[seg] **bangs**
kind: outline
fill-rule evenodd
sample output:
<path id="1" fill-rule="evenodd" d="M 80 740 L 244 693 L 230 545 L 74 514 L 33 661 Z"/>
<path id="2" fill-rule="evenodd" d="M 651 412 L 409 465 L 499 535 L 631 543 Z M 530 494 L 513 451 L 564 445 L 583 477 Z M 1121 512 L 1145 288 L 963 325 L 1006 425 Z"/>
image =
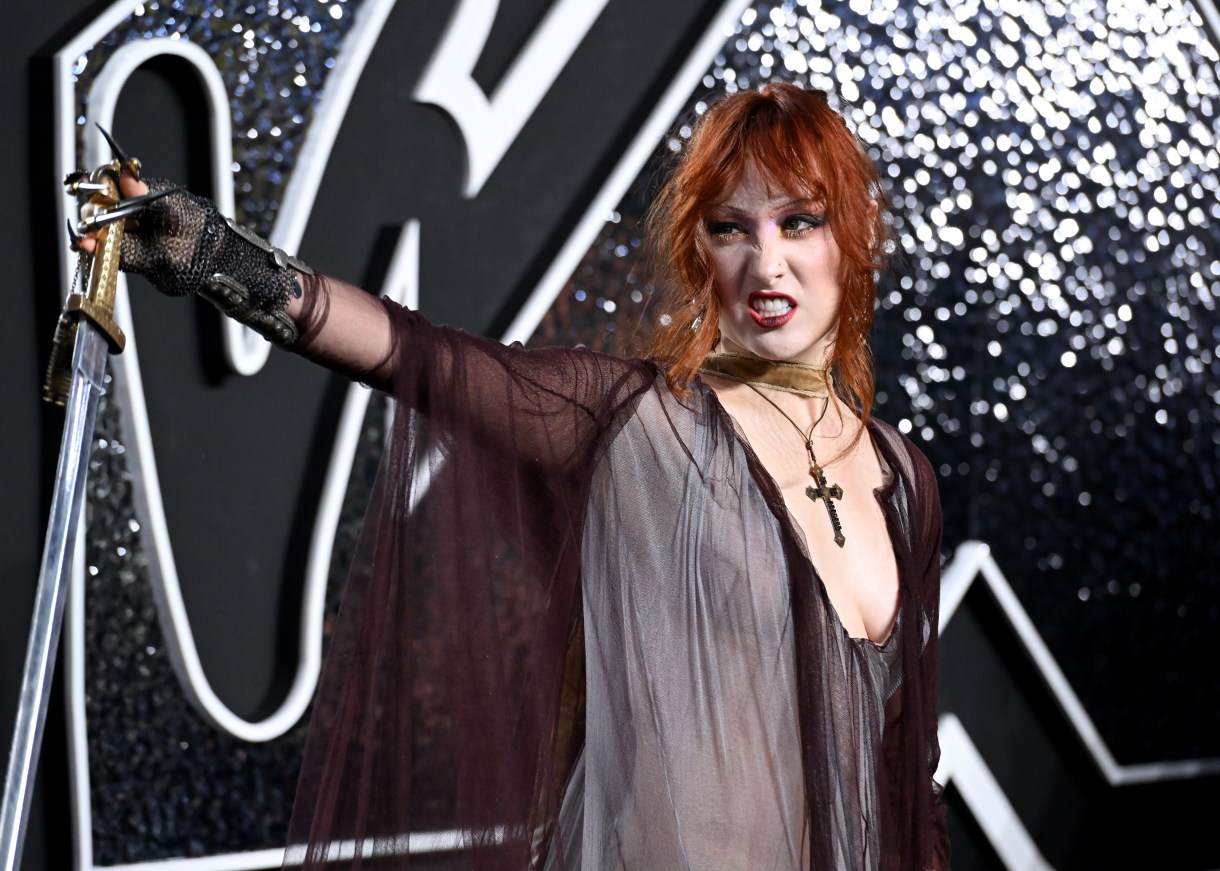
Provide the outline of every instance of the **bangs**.
<path id="1" fill-rule="evenodd" d="M 811 126 L 801 124 L 792 114 L 780 112 L 769 103 L 758 103 L 740 117 L 728 120 L 731 126 L 723 156 L 714 172 L 704 174 L 702 199 L 709 204 L 720 204 L 728 199 L 750 165 L 756 166 L 769 193 L 782 193 L 824 205 L 831 195 L 822 168 L 832 164 L 822 139 Z"/>

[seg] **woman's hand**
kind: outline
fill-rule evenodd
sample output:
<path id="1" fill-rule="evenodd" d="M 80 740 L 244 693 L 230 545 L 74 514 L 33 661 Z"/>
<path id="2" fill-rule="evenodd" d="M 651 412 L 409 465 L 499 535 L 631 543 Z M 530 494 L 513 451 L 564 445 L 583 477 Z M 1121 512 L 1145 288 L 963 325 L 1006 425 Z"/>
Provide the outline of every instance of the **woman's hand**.
<path id="1" fill-rule="evenodd" d="M 120 173 L 119 185 L 120 193 L 124 199 L 144 195 L 150 192 L 149 186 L 126 171 Z M 76 249 L 87 254 L 92 254 L 96 251 L 97 243 L 97 230 L 76 238 L 74 245 Z M 94 214 L 95 208 L 91 203 L 87 203 L 80 209 L 80 218 L 85 219 Z"/>

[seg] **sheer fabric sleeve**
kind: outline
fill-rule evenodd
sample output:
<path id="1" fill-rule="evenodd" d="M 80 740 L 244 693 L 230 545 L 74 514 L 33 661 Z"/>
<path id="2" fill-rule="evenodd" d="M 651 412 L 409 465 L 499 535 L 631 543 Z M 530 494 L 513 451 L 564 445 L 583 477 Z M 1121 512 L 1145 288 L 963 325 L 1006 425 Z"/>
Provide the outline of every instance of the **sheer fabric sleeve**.
<path id="1" fill-rule="evenodd" d="M 575 469 L 604 423 L 597 418 L 617 388 L 639 383 L 644 365 L 568 348 L 547 348 L 525 353 L 519 345 L 507 350 L 497 341 L 451 329 L 434 327 L 418 314 L 322 274 L 301 276 L 307 291 L 298 322 L 302 335 L 294 350 L 328 368 L 389 393 L 415 409 L 429 413 L 441 426 L 496 441 L 511 432 L 513 451 L 541 467 Z"/>
<path id="2" fill-rule="evenodd" d="M 567 653 L 579 640 L 579 547 L 591 472 L 605 440 L 657 377 L 649 366 L 574 349 L 527 350 L 430 324 L 418 314 L 370 297 L 373 307 L 361 309 L 373 324 L 387 324 L 391 341 L 377 354 L 347 354 L 322 331 L 308 348 L 309 356 L 389 391 L 397 406 L 373 497 L 343 598 L 310 726 L 290 831 L 285 868 L 409 868 L 423 856 L 453 855 L 455 868 L 527 868 L 546 848 L 565 776 L 568 721 L 561 719 Z"/>

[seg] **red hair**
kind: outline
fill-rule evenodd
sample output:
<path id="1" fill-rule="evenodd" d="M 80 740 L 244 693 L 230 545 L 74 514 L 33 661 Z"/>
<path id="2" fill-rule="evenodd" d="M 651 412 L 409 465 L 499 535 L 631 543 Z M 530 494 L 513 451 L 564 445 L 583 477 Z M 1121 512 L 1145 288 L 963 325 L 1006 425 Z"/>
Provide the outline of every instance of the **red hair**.
<path id="1" fill-rule="evenodd" d="M 843 293 L 837 331 L 829 364 L 837 393 L 855 407 L 862 420 L 867 421 L 875 393 L 872 358 L 867 339 L 874 312 L 875 272 L 884 265 L 889 230 L 884 218 L 888 208 L 877 171 L 840 115 L 831 109 L 824 94 L 787 83 L 771 83 L 756 91 L 740 91 L 713 104 L 699 121 L 676 168 L 654 202 L 646 219 L 657 277 L 667 286 L 660 304 L 661 322 L 652 338 L 649 355 L 664 363 L 670 388 L 682 395 L 718 336 L 720 304 L 713 282 L 705 223 L 709 210 L 729 197 L 749 165 L 756 165 L 769 187 L 825 203 L 828 225 L 840 250 L 839 283 Z"/>

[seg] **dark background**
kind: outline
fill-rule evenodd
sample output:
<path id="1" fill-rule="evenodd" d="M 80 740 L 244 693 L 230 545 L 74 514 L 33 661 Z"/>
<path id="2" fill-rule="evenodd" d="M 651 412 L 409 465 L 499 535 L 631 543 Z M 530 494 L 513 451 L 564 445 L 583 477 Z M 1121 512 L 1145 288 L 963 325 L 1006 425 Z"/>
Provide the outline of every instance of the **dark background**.
<path id="1" fill-rule="evenodd" d="M 315 266 L 377 287 L 394 230 L 406 216 L 423 219 L 422 308 L 434 319 L 494 335 L 501 331 L 660 91 L 715 4 L 614 1 L 476 200 L 460 200 L 461 139 L 442 112 L 411 102 L 410 92 L 448 16 L 441 4 L 400 2 L 366 68 L 300 250 Z M 346 384 L 281 353 L 254 379 L 225 375 L 214 350 L 216 322 L 206 307 L 135 294 L 142 366 L 180 572 L 205 669 L 222 699 L 239 713 L 253 717 L 276 705 L 293 662 L 296 580 L 335 413 Z M 1220 865 L 1220 848 L 1190 813 L 1215 804 L 1217 777 L 1114 788 L 1106 785 L 988 594 L 977 583 L 943 639 L 942 708 L 959 716 L 1027 828 L 1052 866 L 1206 868 Z M 37 399 L 60 293 L 55 263 L 63 237 L 54 215 L 49 59 L 53 50 L 108 4 L 14 0 L 0 41 L 5 126 L 0 142 L 11 183 L 3 220 L 9 308 L 1 326 L 8 362 L 0 386 L 5 418 L 0 471 L 3 576 L 7 582 L 0 623 L 0 737 L 8 740 L 62 417 Z M 1095 590 L 1088 621 L 1102 608 L 1112 615 L 1111 652 L 1092 655 L 1092 641 L 1070 649 L 1076 674 L 1098 683 L 1097 711 L 1116 710 L 1103 685 L 1124 682 L 1112 659 L 1215 637 L 1215 595 L 1181 572 L 1167 584 L 1174 606 L 1132 624 L 1130 602 L 1098 601 L 1109 580 L 1106 568 L 1085 564 L 1070 586 Z M 1121 740 L 1134 761 L 1159 760 L 1158 750 L 1174 743 L 1172 758 L 1213 755 L 1216 700 L 1198 660 L 1174 672 L 1132 675 L 1127 713 L 1098 724 Z M 196 85 L 173 62 L 156 62 L 133 79 L 116 117 L 115 133 L 156 174 L 183 179 L 203 191 Z M 948 545 L 991 529 L 981 507 L 1018 498 L 1025 477 L 1022 438 L 1007 434 L 972 456 L 946 437 L 924 446 L 936 463 L 974 462 L 973 476 L 945 476 Z M 30 869 L 68 867 L 71 854 L 64 727 L 58 697 L 48 727 L 25 864 Z M 1052 640 L 1085 623 L 1085 611 L 1066 611 L 1054 596 L 1066 580 L 1048 568 L 1046 547 L 1029 547 L 1027 535 L 992 535 L 1003 566 Z M 166 834 L 152 838 L 131 806 L 98 817 L 114 853 L 97 852 L 99 864 L 209 851 L 196 816 L 167 817 Z M 476 73 L 485 88 L 494 82 L 546 8 L 539 0 L 505 2 Z M 160 761 L 198 792 L 211 777 L 207 765 L 248 752 L 199 725 L 174 721 L 171 729 L 211 748 L 212 758 Z M 990 868 L 999 864 L 952 786 L 949 797 L 957 869 Z M 1103 531 L 1121 543 L 1176 524 L 1192 529 L 1190 541 L 1216 545 L 1214 517 L 1196 508 Z M 213 801 L 212 849 L 257 848 L 274 843 L 275 826 L 238 825 Z M 904 355 L 880 360 L 892 396 L 882 415 L 894 421 L 905 414 L 894 377 L 928 358 Z M 995 324 L 980 316 L 960 338 L 974 341 L 979 377 L 959 401 L 988 396 L 981 345 Z M 569 332 L 545 323 L 540 340 L 599 342 L 612 318 Z M 1214 495 L 1213 463 L 1191 480 L 1153 477 L 1165 488 Z M 999 488 L 988 488 L 980 472 L 994 459 L 1012 461 Z M 879 328 L 896 349 L 902 311 L 896 306 Z M 1166 683 L 1179 685 L 1168 696 L 1198 716 L 1160 713 Z M 1203 555 L 1169 547 L 1181 566 L 1203 572 Z M 263 759 L 282 781 L 291 761 L 291 740 L 284 755 Z M 1052 502 L 1037 509 L 1076 524 L 1082 516 Z M 1067 526 L 1066 537 L 1097 545 L 1096 529 Z M 216 481 L 258 481 L 250 493 L 212 485 Z M 597 276 L 582 272 L 565 293 L 594 287 Z M 963 290 L 947 280 L 935 291 L 952 302 Z M 1191 603 L 1192 622 L 1178 620 L 1177 601 Z M 255 181 L 273 202 L 276 186 L 258 175 Z M 158 681 L 172 687 L 172 674 L 161 659 Z M 1119 399 L 1113 417 L 1136 410 Z M 938 300 L 931 292 L 919 303 L 929 311 Z M 124 833 L 128 812 L 139 835 Z M 1091 455 L 1101 465 L 1108 444 Z M 244 216 L 257 225 L 267 212 Z"/>

